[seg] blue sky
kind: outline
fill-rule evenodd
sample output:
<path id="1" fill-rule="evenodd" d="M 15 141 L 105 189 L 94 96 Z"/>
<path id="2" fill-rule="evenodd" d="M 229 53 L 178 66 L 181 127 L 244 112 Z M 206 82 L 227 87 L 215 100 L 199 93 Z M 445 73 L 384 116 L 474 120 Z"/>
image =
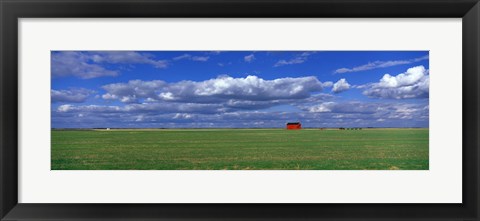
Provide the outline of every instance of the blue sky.
<path id="1" fill-rule="evenodd" d="M 299 121 L 306 127 L 429 127 L 429 51 L 51 51 L 51 100 L 52 128 L 246 128 L 282 128 L 286 122 Z"/>

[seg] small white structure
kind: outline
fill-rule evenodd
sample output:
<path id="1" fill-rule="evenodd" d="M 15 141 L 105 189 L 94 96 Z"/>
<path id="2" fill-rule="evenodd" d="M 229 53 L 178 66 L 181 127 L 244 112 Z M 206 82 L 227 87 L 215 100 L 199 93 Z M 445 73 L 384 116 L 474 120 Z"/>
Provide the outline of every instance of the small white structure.
<path id="1" fill-rule="evenodd" d="M 110 128 L 106 128 L 106 130 L 110 130 Z"/>

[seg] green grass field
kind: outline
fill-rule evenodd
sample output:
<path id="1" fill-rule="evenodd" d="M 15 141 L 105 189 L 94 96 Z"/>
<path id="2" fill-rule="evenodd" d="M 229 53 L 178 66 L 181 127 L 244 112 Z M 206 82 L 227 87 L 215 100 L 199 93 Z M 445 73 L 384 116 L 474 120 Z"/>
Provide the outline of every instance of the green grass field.
<path id="1" fill-rule="evenodd" d="M 325 130 L 313 129 L 295 130 L 273 129 L 158 129 L 146 130 L 52 130 L 51 170 L 242 170 L 374 170 L 429 170 L 429 129 L 374 129 L 352 130 Z"/>

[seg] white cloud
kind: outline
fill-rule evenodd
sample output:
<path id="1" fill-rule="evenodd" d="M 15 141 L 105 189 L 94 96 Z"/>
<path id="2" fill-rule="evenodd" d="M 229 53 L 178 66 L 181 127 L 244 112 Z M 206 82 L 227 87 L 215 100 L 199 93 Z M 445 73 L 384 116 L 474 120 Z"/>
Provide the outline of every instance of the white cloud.
<path id="1" fill-rule="evenodd" d="M 194 116 L 192 114 L 178 113 L 176 113 L 173 117 L 173 119 L 190 119 Z"/>
<path id="2" fill-rule="evenodd" d="M 58 111 L 61 112 L 66 112 L 72 109 L 73 105 L 65 104 L 67 105 L 62 105 L 57 108 Z"/>
<path id="3" fill-rule="evenodd" d="M 244 78 L 235 78 L 227 76 L 220 76 L 216 78 L 204 81 L 197 82 L 193 81 L 182 81 L 174 83 L 168 83 L 161 81 L 144 81 L 136 80 L 125 83 L 110 84 L 102 87 L 108 92 L 101 96 L 105 99 L 110 99 L 119 100 L 126 103 L 139 102 L 143 99 L 149 99 L 149 101 L 167 101 L 189 103 L 212 103 L 225 102 L 230 100 L 239 101 L 269 101 L 295 99 L 302 99 L 310 97 L 312 92 L 318 92 L 323 89 L 323 85 L 316 77 L 282 78 L 271 80 L 265 80 L 256 76 L 250 75 Z"/>
<path id="4" fill-rule="evenodd" d="M 252 62 L 255 58 L 254 54 L 251 54 L 246 56 L 245 55 L 244 60 L 246 62 Z"/>
<path id="5" fill-rule="evenodd" d="M 90 95 L 94 93 L 94 91 L 82 88 L 76 88 L 78 89 L 62 90 L 56 90 L 52 89 L 51 92 L 51 102 L 53 103 L 60 102 L 81 103 L 85 101 L 88 97 Z"/>
<path id="6" fill-rule="evenodd" d="M 274 67 L 284 66 L 285 65 L 300 64 L 305 62 L 311 54 L 313 54 L 316 52 L 304 52 L 302 53 L 296 55 L 296 56 L 289 60 L 283 60 L 285 59 L 279 60 L 276 64 L 275 62 Z"/>
<path id="7" fill-rule="evenodd" d="M 308 109 L 309 112 L 323 113 L 324 112 L 332 112 L 333 107 L 337 104 L 334 102 L 324 102 L 326 103 L 321 103 L 321 104 L 310 107 Z"/>
<path id="8" fill-rule="evenodd" d="M 415 63 L 420 61 L 429 59 L 429 55 L 421 57 L 407 60 L 382 61 L 377 61 L 371 62 L 367 64 L 350 68 L 343 68 L 338 69 L 333 73 L 341 73 L 356 72 L 370 70 L 374 69 L 390 67 L 399 65 Z"/>
<path id="9" fill-rule="evenodd" d="M 332 90 L 335 93 L 339 93 L 347 90 L 351 88 L 350 87 L 351 85 L 343 78 L 341 79 L 334 84 Z"/>
<path id="10" fill-rule="evenodd" d="M 323 82 L 322 86 L 325 87 L 332 87 L 333 86 L 333 82 L 329 81 L 325 82 Z"/>
<path id="11" fill-rule="evenodd" d="M 150 98 L 156 101 L 159 95 L 158 92 L 162 87 L 168 85 L 163 81 L 158 80 L 150 81 L 132 80 L 127 83 L 118 83 L 106 85 L 101 87 L 108 92 L 104 94 L 103 93 L 102 98 L 108 100 L 118 100 L 125 103 L 132 103 L 137 102 L 141 99 L 146 99 Z"/>
<path id="12" fill-rule="evenodd" d="M 367 84 L 361 87 L 364 88 L 363 94 L 374 98 L 388 98 L 397 99 L 420 98 L 429 98 L 429 71 L 423 66 L 417 66 L 408 69 L 405 73 L 400 74 L 393 76 L 386 74 L 382 78 L 378 83 Z"/>

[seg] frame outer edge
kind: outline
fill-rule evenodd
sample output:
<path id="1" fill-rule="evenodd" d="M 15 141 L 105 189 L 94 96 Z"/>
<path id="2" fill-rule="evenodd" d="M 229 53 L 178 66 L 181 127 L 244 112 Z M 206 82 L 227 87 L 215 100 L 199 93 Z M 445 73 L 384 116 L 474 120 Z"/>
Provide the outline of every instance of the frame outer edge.
<path id="1" fill-rule="evenodd" d="M 474 185 L 476 186 L 475 203 L 474 212 L 476 221 L 480 220 L 479 214 L 480 212 L 480 177 L 479 173 L 480 169 L 480 140 L 479 136 L 480 136 L 479 130 L 480 122 L 480 82 L 480 3 L 477 3 L 473 9 L 475 12 L 476 17 L 475 18 L 475 41 L 474 48 L 475 54 L 474 58 L 477 60 L 473 60 L 471 64 L 475 66 L 475 73 L 477 78 L 475 84 L 476 82 L 476 90 L 475 92 L 477 117 L 476 122 L 476 144 L 475 148 L 476 152 L 475 157 L 476 157 L 475 168 L 474 173 L 476 173 L 476 179 Z"/>
<path id="2" fill-rule="evenodd" d="M 4 52 L 3 47 L 4 23 L 3 15 L 4 17 L 3 6 L 4 2 L 0 0 L 0 26 L 3 28 L 0 28 L 0 78 L 0 82 L 3 82 L 3 56 Z M 1 159 L 0 166 L 0 194 L 3 195 L 3 192 L 4 188 L 2 183 L 4 178 L 3 173 L 3 136 L 1 131 L 3 128 L 3 111 L 0 111 L 0 161 Z M 5 215 L 3 206 L 4 204 L 3 199 L 5 198 L 1 197 L 0 198 L 0 219 L 2 219 Z M 2 109 L 3 105 L 3 94 L 1 88 L 0 90 L 0 110 Z"/>
<path id="3" fill-rule="evenodd" d="M 3 64 L 4 54 L 4 46 L 3 44 L 5 32 L 4 29 L 5 25 L 4 20 L 4 1 L 0 0 L 0 27 L 1 25 L 0 32 L 0 85 L 2 88 L 0 88 L 0 161 L 1 159 L 0 166 L 0 195 L 2 195 L 0 198 L 0 220 L 6 215 L 7 210 L 5 207 L 5 198 L 3 197 L 5 189 L 4 184 L 5 180 L 4 171 L 4 145 L 3 132 L 4 126 L 3 116 L 4 118 L 3 109 L 4 103 L 3 96 L 3 84 L 4 80 L 3 77 L 5 73 Z"/>
<path id="4" fill-rule="evenodd" d="M 1 36 L 0 44 L 1 48 L 0 59 L 0 152 L 0 219 L 4 219 L 9 212 L 18 204 L 18 111 L 18 69 L 17 65 L 18 51 L 18 15 L 15 10 L 11 10 L 12 3 L 4 0 L 0 0 L 0 12 Z"/>
<path id="5" fill-rule="evenodd" d="M 480 179 L 479 172 L 480 162 L 479 139 L 480 133 L 479 129 L 480 123 L 480 63 L 480 3 L 477 2 L 464 16 L 462 20 L 462 57 L 462 65 L 463 73 L 462 86 L 463 126 L 462 138 L 463 142 L 462 148 L 463 168 L 462 174 L 463 178 L 463 192 L 462 197 L 464 206 L 468 215 L 465 220 L 480 220 L 479 214 L 480 206 Z M 475 192 L 466 193 L 467 189 Z"/>
<path id="6" fill-rule="evenodd" d="M 480 105 L 480 44 L 480 3 L 478 2 L 473 8 L 476 17 L 474 21 L 475 32 L 475 36 L 473 44 L 475 56 L 474 54 L 473 58 L 476 59 L 472 61 L 472 65 L 475 69 L 476 83 L 475 91 L 476 109 L 476 122 L 475 128 L 476 136 L 476 146 L 471 147 L 476 150 L 475 156 L 474 168 L 472 172 L 476 174 L 476 179 L 472 185 L 477 186 L 471 189 L 476 190 L 476 194 L 471 194 L 475 196 L 474 203 L 474 212 L 475 220 L 480 220 L 480 215 L 479 217 L 480 209 L 480 173 L 479 175 L 480 167 Z"/>
<path id="7" fill-rule="evenodd" d="M 477 91 L 476 95 L 477 107 L 477 142 L 476 151 L 477 149 L 476 158 L 476 173 L 477 177 L 476 182 L 476 187 L 477 185 L 475 216 L 477 221 L 480 220 L 480 173 L 479 175 L 480 167 L 480 142 L 479 138 L 480 134 L 479 135 L 480 125 L 480 97 L 480 3 L 475 4 L 476 16 L 477 14 L 476 23 L 476 60 L 475 64 L 477 69 L 476 71 L 477 77 Z"/>

